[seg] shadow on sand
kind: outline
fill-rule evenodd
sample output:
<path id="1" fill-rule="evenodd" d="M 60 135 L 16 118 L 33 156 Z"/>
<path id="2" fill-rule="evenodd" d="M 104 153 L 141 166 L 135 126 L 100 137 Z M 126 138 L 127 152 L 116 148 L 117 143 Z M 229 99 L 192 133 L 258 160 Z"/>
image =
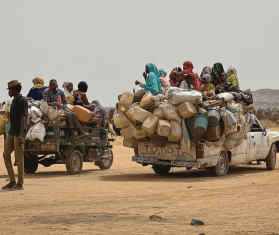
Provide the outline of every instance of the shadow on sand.
<path id="1" fill-rule="evenodd" d="M 39 178 L 43 178 L 60 177 L 71 176 L 66 170 L 64 171 L 50 171 L 38 172 L 31 174 L 26 174 L 25 173 L 24 178 L 28 179 Z M 90 174 L 91 172 L 98 171 L 98 169 L 89 169 L 87 170 L 82 170 L 81 174 Z M 8 180 L 8 175 L 6 174 L 2 175 L 0 175 L 0 179 L 7 178 Z M 78 176 L 76 175 L 71 175 L 74 176 Z M 15 174 L 16 176 L 17 178 L 17 174 Z M 80 175 L 79 173 L 78 175 Z"/>
<path id="2" fill-rule="evenodd" d="M 186 179 L 192 182 L 200 182 L 210 180 L 213 178 L 217 178 L 221 180 L 226 179 L 233 177 L 238 176 L 249 174 L 262 173 L 266 172 L 266 173 L 270 172 L 263 167 L 245 166 L 230 166 L 228 173 L 225 177 L 214 177 L 209 169 L 204 170 L 200 169 L 196 169 L 188 171 L 185 170 L 177 172 L 172 172 L 172 170 L 166 175 L 158 175 L 154 173 L 142 174 L 130 174 L 110 175 L 106 175 L 99 177 L 103 181 L 138 181 L 161 182 L 180 182 L 178 181 L 184 182 Z"/>

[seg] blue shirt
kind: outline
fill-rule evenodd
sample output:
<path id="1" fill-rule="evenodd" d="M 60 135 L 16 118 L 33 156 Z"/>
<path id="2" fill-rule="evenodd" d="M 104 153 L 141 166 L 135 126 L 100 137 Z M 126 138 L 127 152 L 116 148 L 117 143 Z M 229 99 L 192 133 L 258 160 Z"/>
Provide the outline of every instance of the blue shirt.
<path id="1" fill-rule="evenodd" d="M 43 100 L 43 94 L 44 90 L 48 87 L 44 86 L 46 87 L 43 87 L 39 89 L 35 88 L 31 88 L 27 96 L 28 97 L 30 97 L 34 99 L 35 100 Z"/>

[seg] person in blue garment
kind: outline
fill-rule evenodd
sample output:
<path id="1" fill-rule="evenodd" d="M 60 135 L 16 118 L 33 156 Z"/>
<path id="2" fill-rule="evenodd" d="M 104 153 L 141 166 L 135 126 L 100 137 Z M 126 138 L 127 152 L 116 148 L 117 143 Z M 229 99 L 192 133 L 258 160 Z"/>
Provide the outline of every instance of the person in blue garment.
<path id="1" fill-rule="evenodd" d="M 160 81 L 159 76 L 160 78 L 160 74 L 156 66 L 152 63 L 148 63 L 146 66 L 145 71 L 143 74 L 143 76 L 146 82 L 145 84 L 142 83 L 137 80 L 134 84 L 139 85 L 147 91 L 147 92 L 150 91 L 152 95 L 161 94 L 162 94 L 161 84 Z"/>
<path id="2" fill-rule="evenodd" d="M 33 80 L 33 82 L 34 86 L 32 87 L 27 95 L 27 97 L 30 97 L 35 100 L 43 100 L 43 94 L 44 90 L 48 87 L 44 86 L 44 81 L 43 79 L 39 77 L 35 77 Z"/>

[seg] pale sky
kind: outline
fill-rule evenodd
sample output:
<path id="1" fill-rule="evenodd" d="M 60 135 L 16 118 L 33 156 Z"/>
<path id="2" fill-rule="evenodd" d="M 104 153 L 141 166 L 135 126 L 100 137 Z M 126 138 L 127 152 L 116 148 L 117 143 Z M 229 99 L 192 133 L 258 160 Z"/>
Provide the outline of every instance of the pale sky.
<path id="1" fill-rule="evenodd" d="M 97 1 L 91 0 L 0 0 L 0 77 L 1 81 L 0 94 L 0 101 L 10 99 L 6 90 L 8 81 L 16 79 L 22 83 L 23 87 L 22 94 L 26 95 L 32 86 L 32 79 L 37 76 L 44 78 L 46 86 L 51 78 L 57 79 L 60 89 L 64 81 L 72 81 L 76 89 L 78 81 L 86 81 L 90 87 L 87 94 L 89 101 L 98 100 L 105 106 L 114 106 L 117 101 L 117 96 L 125 91 L 133 91 L 135 79 L 144 82 L 142 74 L 147 63 L 154 63 L 158 69 L 163 68 L 169 73 L 171 69 L 178 66 L 182 67 L 183 61 L 190 60 L 194 65 L 194 72 L 200 74 L 204 66 L 212 66 L 216 62 L 221 62 L 226 70 L 230 66 L 234 66 L 238 74 L 241 89 L 279 88 L 279 80 L 277 74 L 279 51 L 279 35 L 278 31 L 279 15 L 279 1 L 275 0 L 262 1 L 258 0 L 217 0 L 190 1 L 184 0 L 101 0 Z"/>

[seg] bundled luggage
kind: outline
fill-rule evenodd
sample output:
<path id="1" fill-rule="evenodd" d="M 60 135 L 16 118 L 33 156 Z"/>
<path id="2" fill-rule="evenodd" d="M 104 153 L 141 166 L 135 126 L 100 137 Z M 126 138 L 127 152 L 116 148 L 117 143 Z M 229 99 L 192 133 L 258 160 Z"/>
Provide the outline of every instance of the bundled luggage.
<path id="1" fill-rule="evenodd" d="M 117 128 L 122 128 L 120 133 L 124 136 L 123 144 L 125 147 L 136 148 L 139 141 L 149 141 L 157 146 L 164 146 L 168 142 L 177 143 L 184 154 L 189 152 L 191 145 L 198 142 L 204 143 L 208 146 L 224 147 L 228 151 L 235 147 L 240 146 L 251 127 L 251 121 L 253 117 L 251 113 L 255 112 L 252 105 L 246 105 L 243 108 L 243 103 L 236 102 L 238 96 L 242 96 L 234 92 L 227 92 L 212 96 L 213 98 L 203 100 L 200 92 L 193 90 L 188 90 L 174 87 L 170 87 L 165 96 L 161 95 L 154 96 L 149 92 L 144 93 L 142 90 L 137 93 L 137 98 L 126 92 L 121 96 L 119 105 L 126 108 L 114 116 L 114 123 Z M 165 144 L 158 144 L 160 141 Z M 127 107 L 128 103 L 131 106 Z"/>

